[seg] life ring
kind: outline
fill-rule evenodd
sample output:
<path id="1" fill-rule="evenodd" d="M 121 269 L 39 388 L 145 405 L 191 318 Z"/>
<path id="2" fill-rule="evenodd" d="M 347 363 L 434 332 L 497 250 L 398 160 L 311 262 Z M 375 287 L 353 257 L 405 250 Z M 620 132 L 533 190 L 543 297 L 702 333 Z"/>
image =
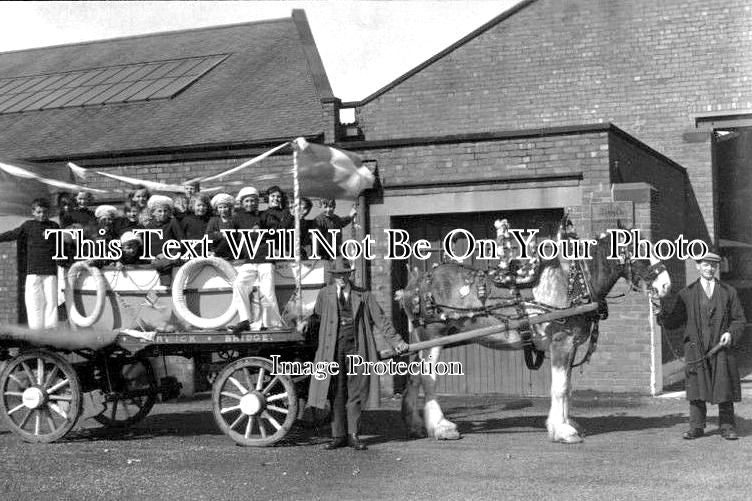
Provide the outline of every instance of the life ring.
<path id="1" fill-rule="evenodd" d="M 219 273 L 223 274 L 230 283 L 234 282 L 237 273 L 233 266 L 224 259 L 213 257 L 191 259 L 179 268 L 173 280 L 172 291 L 173 310 L 180 319 L 193 326 L 202 329 L 216 329 L 224 326 L 232 320 L 236 313 L 236 306 L 233 302 L 223 314 L 217 317 L 209 318 L 200 317 L 190 311 L 186 303 L 185 288 L 196 272 L 205 266 L 210 266 L 216 269 Z"/>
<path id="2" fill-rule="evenodd" d="M 67 283 L 65 287 L 66 304 L 69 321 L 76 326 L 85 328 L 90 327 L 98 321 L 103 312 L 107 295 L 107 283 L 100 269 L 90 265 L 84 261 L 76 261 L 70 268 L 67 273 Z M 96 294 L 96 299 L 92 312 L 87 316 L 82 315 L 77 309 L 74 298 L 74 292 L 76 284 L 81 273 L 87 273 L 94 279 Z"/>

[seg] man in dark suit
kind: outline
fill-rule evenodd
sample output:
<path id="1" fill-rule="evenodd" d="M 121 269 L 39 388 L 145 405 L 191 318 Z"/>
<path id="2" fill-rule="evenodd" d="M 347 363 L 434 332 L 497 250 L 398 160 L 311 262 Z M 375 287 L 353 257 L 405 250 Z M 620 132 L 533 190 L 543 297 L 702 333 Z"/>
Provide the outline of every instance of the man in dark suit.
<path id="1" fill-rule="evenodd" d="M 680 291 L 673 309 L 659 314 L 659 321 L 664 327 L 673 328 L 684 327 L 684 354 L 686 362 L 686 397 L 690 404 L 690 428 L 682 437 L 689 440 L 703 436 L 706 422 L 706 403 L 718 404 L 720 435 L 727 440 L 736 440 L 738 436 L 735 429 L 734 402 L 741 401 L 741 385 L 736 359 L 732 348 L 738 344 L 744 332 L 745 317 L 735 289 L 714 278 L 722 258 L 716 253 L 707 253 L 696 265 L 700 275 L 699 279 Z"/>
<path id="2" fill-rule="evenodd" d="M 349 262 L 341 257 L 337 257 L 330 268 L 333 283 L 325 287 L 319 292 L 313 314 L 319 321 L 318 347 L 314 363 L 335 361 L 339 364 L 339 374 L 320 379 L 311 378 L 308 400 L 309 406 L 323 409 L 328 398 L 332 398 L 332 440 L 326 447 L 327 451 L 350 445 L 358 451 L 368 448 L 358 439 L 359 426 L 362 407 L 370 408 L 377 407 L 379 395 L 378 376 L 373 372 L 369 375 L 362 374 L 362 370 L 355 374 L 348 374 L 348 355 L 359 355 L 363 360 L 373 362 L 378 361 L 377 351 L 390 345 L 398 354 L 407 350 L 408 346 L 395 330 L 370 292 L 352 285 L 350 279 L 353 270 Z"/>

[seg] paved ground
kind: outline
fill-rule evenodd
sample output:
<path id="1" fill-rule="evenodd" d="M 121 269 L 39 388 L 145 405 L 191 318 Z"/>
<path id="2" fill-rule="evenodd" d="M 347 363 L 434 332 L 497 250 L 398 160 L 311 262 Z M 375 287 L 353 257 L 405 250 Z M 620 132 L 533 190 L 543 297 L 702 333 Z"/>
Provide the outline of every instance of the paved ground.
<path id="1" fill-rule="evenodd" d="M 52 445 L 28 445 L 0 427 L 0 499 L 271 499 L 559 499 L 748 499 L 752 485 L 748 463 L 752 450 L 752 391 L 746 390 L 746 401 L 738 406 L 740 441 L 728 443 L 715 434 L 717 410 L 712 407 L 710 436 L 692 442 L 680 439 L 686 427 L 687 404 L 681 399 L 576 394 L 572 412 L 587 435 L 585 444 L 567 445 L 549 443 L 544 432 L 548 400 L 507 398 L 501 396 L 445 397 L 446 414 L 458 424 L 464 438 L 454 442 L 405 439 L 396 401 L 388 401 L 385 409 L 367 414 L 364 424 L 369 451 L 322 451 L 326 431 L 297 426 L 283 445 L 262 449 L 237 447 L 215 427 L 206 394 L 190 401 L 158 404 L 151 415 L 128 433 L 111 434 L 89 420 L 66 440 Z"/>

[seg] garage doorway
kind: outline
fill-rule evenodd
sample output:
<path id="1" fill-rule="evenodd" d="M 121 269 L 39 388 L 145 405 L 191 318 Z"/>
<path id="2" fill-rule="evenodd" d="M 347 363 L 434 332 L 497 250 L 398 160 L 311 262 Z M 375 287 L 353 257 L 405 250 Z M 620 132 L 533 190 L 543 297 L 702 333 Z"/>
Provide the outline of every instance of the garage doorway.
<path id="1" fill-rule="evenodd" d="M 495 239 L 494 220 L 507 218 L 511 228 L 528 229 L 540 229 L 539 239 L 555 236 L 564 213 L 563 209 L 526 210 L 441 214 L 393 217 L 391 221 L 391 228 L 407 230 L 412 241 L 422 238 L 430 241 L 432 251 L 429 260 L 419 260 L 413 257 L 408 260 L 396 260 L 392 262 L 392 291 L 403 288 L 407 281 L 407 270 L 417 267 L 421 271 L 430 270 L 434 264 L 442 262 L 441 244 L 445 236 L 454 229 L 462 228 L 468 231 L 477 239 Z M 465 375 L 439 378 L 438 392 L 448 394 L 477 394 L 496 393 L 525 396 L 547 396 L 550 383 L 550 364 L 548 359 L 538 371 L 530 371 L 525 365 L 522 352 L 493 350 L 474 344 L 444 349 L 441 359 L 461 362 Z M 393 322 L 398 331 L 407 333 L 407 318 L 399 308 L 393 308 Z M 497 265 L 496 260 L 477 260 L 473 257 L 463 263 L 479 269 L 488 269 Z M 395 388 L 401 388 L 402 381 L 395 381 Z M 463 242 L 458 242 L 456 249 L 462 249 Z"/>

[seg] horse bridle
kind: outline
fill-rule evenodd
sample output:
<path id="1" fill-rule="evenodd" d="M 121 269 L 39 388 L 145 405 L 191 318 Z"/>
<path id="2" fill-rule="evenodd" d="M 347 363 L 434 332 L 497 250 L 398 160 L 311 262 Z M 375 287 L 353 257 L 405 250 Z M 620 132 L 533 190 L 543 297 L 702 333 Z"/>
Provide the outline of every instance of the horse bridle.
<path id="1" fill-rule="evenodd" d="M 627 296 L 630 292 L 641 292 L 639 288 L 633 283 L 633 261 L 631 253 L 626 248 L 620 256 L 622 262 L 619 266 L 626 268 L 625 277 L 628 283 L 627 292 L 614 296 L 607 296 L 608 299 L 618 298 Z M 667 271 L 665 264 L 661 261 L 658 262 L 649 266 L 647 272 L 639 278 L 649 284 L 653 283 L 661 273 Z M 651 296 L 654 291 L 652 285 L 649 292 Z"/>

